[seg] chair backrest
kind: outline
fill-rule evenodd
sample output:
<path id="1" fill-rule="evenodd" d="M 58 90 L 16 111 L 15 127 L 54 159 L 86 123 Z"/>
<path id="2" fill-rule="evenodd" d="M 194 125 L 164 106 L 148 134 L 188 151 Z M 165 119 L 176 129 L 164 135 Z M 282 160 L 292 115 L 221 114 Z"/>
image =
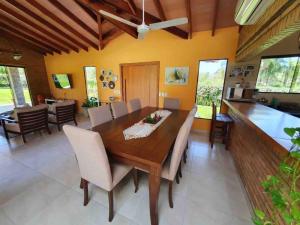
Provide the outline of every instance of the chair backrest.
<path id="1" fill-rule="evenodd" d="M 43 129 L 48 127 L 48 110 L 47 105 L 43 104 L 44 105 L 39 105 L 34 107 L 28 108 L 21 110 L 17 111 L 17 119 L 20 126 L 20 129 L 21 133 L 29 133 L 38 130 Z"/>
<path id="2" fill-rule="evenodd" d="M 73 100 L 66 100 L 64 101 L 60 101 L 56 102 L 51 105 L 49 105 L 49 110 L 53 112 L 54 113 L 56 113 L 57 106 L 58 107 L 71 105 L 75 105 L 75 101 Z"/>
<path id="3" fill-rule="evenodd" d="M 56 118 L 58 123 L 63 123 L 67 122 L 72 121 L 75 119 L 75 109 L 76 107 L 74 101 L 73 103 L 69 102 L 69 104 L 60 105 L 55 107 L 56 114 Z"/>
<path id="4" fill-rule="evenodd" d="M 137 110 L 141 109 L 141 104 L 140 99 L 136 98 L 137 99 L 133 99 L 129 101 L 130 106 L 131 110 L 131 112 L 137 111 Z"/>
<path id="5" fill-rule="evenodd" d="M 125 102 L 113 102 L 115 103 L 111 103 L 111 106 L 114 118 L 116 119 L 117 118 L 128 114 L 128 110 Z"/>
<path id="6" fill-rule="evenodd" d="M 112 114 L 111 116 L 110 106 L 108 105 L 104 105 L 99 107 L 88 108 L 88 112 L 90 119 L 92 127 L 94 127 L 96 126 L 112 120 Z"/>
<path id="7" fill-rule="evenodd" d="M 174 180 L 176 174 L 180 163 L 182 158 L 182 156 L 186 147 L 189 133 L 191 128 L 192 120 L 193 122 L 193 117 L 189 116 L 187 118 L 181 127 L 178 134 L 176 139 L 171 157 L 171 161 L 169 171 L 169 178 L 170 180 Z"/>
<path id="8" fill-rule="evenodd" d="M 175 98 L 169 98 L 165 97 L 164 100 L 164 108 L 167 109 L 179 109 L 180 103 L 179 99 Z"/>
<path id="9" fill-rule="evenodd" d="M 110 166 L 105 148 L 101 137 L 99 133 L 68 125 L 64 125 L 63 129 L 76 155 L 80 171 L 81 177 L 86 180 L 108 191 L 112 190 L 112 178 Z"/>
<path id="10" fill-rule="evenodd" d="M 212 104 L 212 120 L 215 121 L 216 119 L 216 106 L 214 102 Z"/>

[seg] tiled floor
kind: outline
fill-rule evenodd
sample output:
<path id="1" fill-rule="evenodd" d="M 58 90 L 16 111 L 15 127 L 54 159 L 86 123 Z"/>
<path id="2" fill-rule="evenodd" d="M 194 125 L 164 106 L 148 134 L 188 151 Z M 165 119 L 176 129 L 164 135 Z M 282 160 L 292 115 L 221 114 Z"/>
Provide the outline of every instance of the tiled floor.
<path id="1" fill-rule="evenodd" d="M 132 177 L 127 177 L 114 191 L 115 202 L 115 216 L 112 223 L 108 223 L 107 193 L 98 188 L 90 185 L 90 195 L 91 199 L 87 207 L 83 207 L 83 194 L 79 186 L 80 177 L 73 152 L 63 132 L 58 132 L 54 126 L 52 135 L 44 134 L 34 134 L 28 138 L 28 144 L 24 145 L 20 138 L 11 139 L 11 145 L 7 144 L 6 140 L 0 135 L 0 225 L 102 225 L 106 224 L 117 225 L 146 225 L 150 224 L 149 214 L 147 176 L 140 174 L 140 188 L 138 193 L 134 194 L 134 187 Z M 211 151 L 206 136 L 193 133 L 190 136 L 190 142 L 188 154 L 188 163 L 183 166 L 183 177 L 178 185 L 174 183 L 174 208 L 170 210 L 167 199 L 167 182 L 162 182 L 159 203 L 159 219 L 160 225 L 250 225 L 250 213 L 239 179 L 229 152 L 225 152 L 222 145 L 218 145 Z M 89 127 L 89 121 L 81 119 L 79 126 L 86 128 Z"/>

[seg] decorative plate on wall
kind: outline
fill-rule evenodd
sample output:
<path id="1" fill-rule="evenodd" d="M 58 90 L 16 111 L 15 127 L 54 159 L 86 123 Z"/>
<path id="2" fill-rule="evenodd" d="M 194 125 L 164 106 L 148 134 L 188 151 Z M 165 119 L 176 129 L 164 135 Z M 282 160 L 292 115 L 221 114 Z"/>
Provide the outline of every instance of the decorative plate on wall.
<path id="1" fill-rule="evenodd" d="M 110 89 L 114 89 L 115 87 L 115 83 L 112 81 L 111 80 L 108 84 L 108 85 Z"/>
<path id="2" fill-rule="evenodd" d="M 104 76 L 102 75 L 100 75 L 99 79 L 101 80 L 99 81 L 104 81 Z"/>

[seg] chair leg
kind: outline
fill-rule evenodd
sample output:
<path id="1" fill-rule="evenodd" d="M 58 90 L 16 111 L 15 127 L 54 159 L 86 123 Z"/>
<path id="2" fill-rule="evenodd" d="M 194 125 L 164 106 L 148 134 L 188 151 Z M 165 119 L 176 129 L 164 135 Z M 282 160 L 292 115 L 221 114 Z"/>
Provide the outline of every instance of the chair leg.
<path id="1" fill-rule="evenodd" d="M 8 142 L 9 140 L 9 136 L 7 131 L 5 130 L 7 129 L 4 129 L 4 133 L 7 140 Z"/>
<path id="2" fill-rule="evenodd" d="M 183 154 L 183 160 L 186 165 L 187 159 L 187 149 L 186 149 Z"/>
<path id="3" fill-rule="evenodd" d="M 80 189 L 83 189 L 84 185 L 83 187 L 84 180 L 83 182 L 83 178 L 81 178 L 80 185 Z"/>
<path id="4" fill-rule="evenodd" d="M 74 122 L 77 127 L 78 125 L 78 124 L 75 118 L 74 117 Z"/>
<path id="5" fill-rule="evenodd" d="M 113 204 L 113 190 L 112 190 L 108 192 L 109 204 L 109 221 L 110 223 L 113 219 L 113 207 L 114 209 Z"/>
<path id="6" fill-rule="evenodd" d="M 176 177 L 176 183 L 179 184 L 180 182 L 178 172 L 177 170 Z"/>
<path id="7" fill-rule="evenodd" d="M 57 124 L 58 131 L 62 131 L 61 130 L 60 124 Z"/>
<path id="8" fill-rule="evenodd" d="M 229 150 L 228 146 L 229 147 L 230 136 L 231 128 L 231 124 L 229 124 L 231 123 L 227 124 L 227 130 L 226 134 L 225 149 L 228 150 Z"/>
<path id="9" fill-rule="evenodd" d="M 27 142 L 24 134 L 21 134 L 24 144 L 25 143 Z"/>
<path id="10" fill-rule="evenodd" d="M 83 183 L 84 195 L 84 206 L 86 206 L 87 205 L 89 200 L 88 199 L 88 181 L 87 181 L 84 179 L 82 179 Z"/>
<path id="11" fill-rule="evenodd" d="M 133 192 L 137 193 L 138 189 L 138 173 L 137 169 L 134 168 L 133 171 L 133 176 L 135 188 L 135 191 Z"/>
<path id="12" fill-rule="evenodd" d="M 49 135 L 51 135 L 51 132 L 48 126 L 47 128 L 46 128 Z"/>
<path id="13" fill-rule="evenodd" d="M 168 192 L 169 204 L 170 208 L 173 208 L 173 204 L 172 191 L 173 181 L 170 181 L 169 179 L 169 187 Z"/>
<path id="14" fill-rule="evenodd" d="M 179 177 L 182 178 L 182 173 L 181 166 L 181 162 L 180 162 L 178 170 Z"/>

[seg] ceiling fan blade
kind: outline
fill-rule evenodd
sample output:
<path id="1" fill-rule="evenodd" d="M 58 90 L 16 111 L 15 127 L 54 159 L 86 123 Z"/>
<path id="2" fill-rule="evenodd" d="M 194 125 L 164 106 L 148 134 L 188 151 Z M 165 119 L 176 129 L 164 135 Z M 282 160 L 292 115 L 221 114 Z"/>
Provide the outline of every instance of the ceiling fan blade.
<path id="1" fill-rule="evenodd" d="M 139 32 L 138 34 L 138 38 L 139 40 L 143 40 L 145 36 L 146 33 Z"/>
<path id="2" fill-rule="evenodd" d="M 162 29 L 174 26 L 182 25 L 188 23 L 188 18 L 184 17 L 185 18 L 179 18 L 165 21 L 151 24 L 149 26 L 151 30 L 155 30 Z"/>
<path id="3" fill-rule="evenodd" d="M 125 19 L 110 13 L 103 10 L 99 10 L 99 13 L 104 16 L 106 16 L 118 21 L 133 27 L 137 28 L 138 26 L 138 25 L 129 21 Z"/>

